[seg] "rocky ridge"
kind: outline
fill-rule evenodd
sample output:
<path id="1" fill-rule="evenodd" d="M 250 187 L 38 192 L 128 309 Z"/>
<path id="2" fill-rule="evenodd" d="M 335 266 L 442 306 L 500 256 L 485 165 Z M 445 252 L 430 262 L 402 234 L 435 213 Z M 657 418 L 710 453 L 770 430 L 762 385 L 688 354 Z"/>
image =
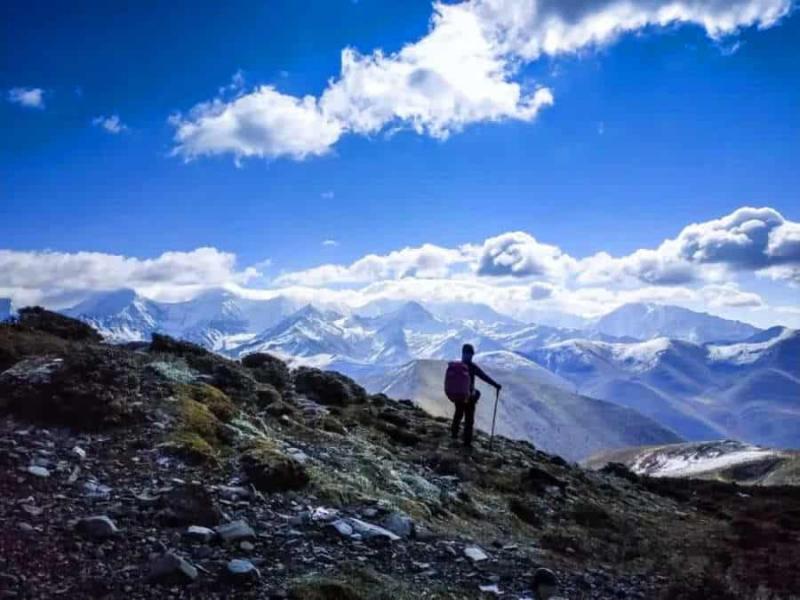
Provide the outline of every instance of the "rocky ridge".
<path id="1" fill-rule="evenodd" d="M 103 344 L 89 327 L 47 311 L 23 310 L 17 323 L 0 325 L 0 593 L 7 598 L 272 598 L 321 599 L 530 597 L 533 571 L 545 566 L 559 574 L 562 595 L 570 599 L 641 598 L 792 598 L 800 583 L 795 567 L 800 557 L 800 489 L 779 487 L 746 490 L 726 484 L 639 477 L 618 464 L 593 473 L 535 449 L 530 443 L 478 435 L 472 454 L 450 443 L 446 420 L 436 419 L 409 403 L 370 394 L 345 376 L 308 368 L 292 370 L 270 355 L 252 355 L 242 362 L 228 360 L 194 345 L 155 335 L 152 342 L 113 347 Z"/>

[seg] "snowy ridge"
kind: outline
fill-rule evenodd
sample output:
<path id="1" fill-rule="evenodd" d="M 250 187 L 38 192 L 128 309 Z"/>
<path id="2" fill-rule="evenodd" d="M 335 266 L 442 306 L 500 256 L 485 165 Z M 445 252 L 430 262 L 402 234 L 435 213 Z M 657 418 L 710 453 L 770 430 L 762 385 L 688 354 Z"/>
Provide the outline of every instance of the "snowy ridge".
<path id="1" fill-rule="evenodd" d="M 780 450 L 748 444 L 732 440 L 685 443 L 625 449 L 601 453 L 583 462 L 588 468 L 599 469 L 611 463 L 622 463 L 636 474 L 654 477 L 688 478 L 717 480 L 749 485 L 800 485 L 800 451 Z"/>

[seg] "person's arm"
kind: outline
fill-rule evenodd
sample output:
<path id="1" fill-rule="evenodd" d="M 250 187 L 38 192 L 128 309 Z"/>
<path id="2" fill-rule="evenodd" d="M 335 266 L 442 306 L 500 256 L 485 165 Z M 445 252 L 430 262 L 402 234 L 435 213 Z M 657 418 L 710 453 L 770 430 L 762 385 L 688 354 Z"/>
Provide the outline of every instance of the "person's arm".
<path id="1" fill-rule="evenodd" d="M 473 363 L 475 371 L 475 375 L 482 380 L 492 386 L 499 390 L 500 390 L 502 386 L 485 373 L 479 366 Z"/>

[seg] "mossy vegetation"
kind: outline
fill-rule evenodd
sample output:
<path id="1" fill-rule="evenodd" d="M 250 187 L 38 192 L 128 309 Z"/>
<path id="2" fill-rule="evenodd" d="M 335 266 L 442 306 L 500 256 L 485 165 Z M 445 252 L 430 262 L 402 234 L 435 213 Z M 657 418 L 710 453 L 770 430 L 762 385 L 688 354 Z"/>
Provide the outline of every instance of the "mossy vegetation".
<path id="1" fill-rule="evenodd" d="M 206 406 L 213 415 L 223 422 L 228 422 L 236 415 L 237 411 L 236 407 L 228 395 L 216 387 L 203 383 L 184 386 L 181 389 L 182 395 L 202 404 Z"/>
<path id="2" fill-rule="evenodd" d="M 242 467 L 250 482 L 259 490 L 271 493 L 303 489 L 309 482 L 310 476 L 303 464 L 280 450 L 270 439 L 253 441 L 241 456 Z"/>
<path id="3" fill-rule="evenodd" d="M 176 426 L 169 443 L 177 453 L 195 462 L 207 462 L 218 458 L 221 450 L 226 445 L 225 438 L 222 434 L 223 423 L 232 419 L 237 413 L 236 407 L 228 396 L 223 391 L 206 384 L 178 385 L 176 396 L 178 401 L 176 420 Z"/>

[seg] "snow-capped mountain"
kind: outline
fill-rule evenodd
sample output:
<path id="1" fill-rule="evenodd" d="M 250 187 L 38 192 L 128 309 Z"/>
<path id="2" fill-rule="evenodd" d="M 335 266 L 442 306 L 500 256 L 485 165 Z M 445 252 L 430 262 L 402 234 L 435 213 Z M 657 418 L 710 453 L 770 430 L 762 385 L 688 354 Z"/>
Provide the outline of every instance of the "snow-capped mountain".
<path id="1" fill-rule="evenodd" d="M 586 466 L 597 469 L 611 463 L 623 463 L 635 473 L 657 477 L 672 477 L 720 480 L 752 485 L 800 485 L 800 452 L 766 448 L 731 440 L 718 441 L 686 443 L 627 449 L 602 453 L 592 457 L 585 462 Z"/>
<path id="2" fill-rule="evenodd" d="M 660 337 L 703 343 L 715 341 L 742 341 L 758 333 L 759 329 L 745 323 L 729 320 L 679 307 L 649 303 L 633 303 L 624 305 L 597 319 L 588 326 L 588 330 L 613 336 L 644 340 Z"/>
<path id="3" fill-rule="evenodd" d="M 93 324 L 111 341 L 145 340 L 155 331 L 192 341 L 235 358 L 254 352 L 271 352 L 291 362 L 341 371 L 370 386 L 415 361 L 458 359 L 462 344 L 469 341 L 488 356 L 506 356 L 502 371 L 512 378 L 542 382 L 540 375 L 547 372 L 572 387 L 568 390 L 637 411 L 687 440 L 729 438 L 780 447 L 800 446 L 800 343 L 797 332 L 780 327 L 762 331 L 750 326 L 673 307 L 640 304 L 619 308 L 584 330 L 520 323 L 478 303 L 440 303 L 430 307 L 420 303 L 383 300 L 356 308 L 328 305 L 304 305 L 292 297 L 279 296 L 266 300 L 250 300 L 223 290 L 213 290 L 186 302 L 168 303 L 151 301 L 126 290 L 92 296 L 66 313 Z M 698 343 L 679 338 L 712 339 Z M 522 386 L 518 394 L 533 393 Z M 565 390 L 551 381 L 546 385 Z M 657 335 L 667 331 L 672 337 Z"/>
<path id="4" fill-rule="evenodd" d="M 85 321 L 95 327 L 109 340 L 115 342 L 141 341 L 149 339 L 154 332 L 164 333 L 200 344 L 212 350 L 225 352 L 252 338 L 256 332 L 264 330 L 298 309 L 298 305 L 287 298 L 277 297 L 265 300 L 252 300 L 243 298 L 224 290 L 211 290 L 188 301 L 170 303 L 153 301 L 139 296 L 132 290 L 118 290 L 95 294 L 63 313 Z"/>
<path id="5" fill-rule="evenodd" d="M 415 358 L 442 358 L 459 356 L 462 344 L 468 339 L 487 349 L 496 349 L 500 346 L 491 338 L 482 334 L 468 325 L 457 321 L 448 322 L 437 318 L 418 303 L 408 302 L 387 313 L 376 316 L 343 315 L 329 311 L 321 311 L 309 306 L 291 315 L 273 327 L 259 334 L 248 342 L 236 348 L 233 354 L 239 356 L 254 352 L 271 352 L 297 362 L 329 367 L 336 364 L 341 370 L 350 371 L 347 365 L 375 367 L 379 369 L 403 364 Z"/>
<path id="6" fill-rule="evenodd" d="M 578 340 L 556 343 L 531 352 L 527 355 L 538 364 L 572 382 L 580 393 L 633 408 L 674 430 L 690 441 L 729 437 L 755 443 L 781 447 L 800 447 L 800 331 L 784 329 L 763 342 L 761 334 L 754 341 L 726 344 L 699 344 L 662 338 L 631 344 Z"/>
<path id="7" fill-rule="evenodd" d="M 79 304 L 62 312 L 69 316 L 81 319 L 90 324 L 109 340 L 116 342 L 139 341 L 149 340 L 153 333 L 162 330 L 166 319 L 166 312 L 156 303 L 138 296 L 134 290 L 123 289 L 111 292 L 94 294 Z"/>
<path id="8" fill-rule="evenodd" d="M 509 437 L 528 440 L 546 451 L 557 453 L 571 460 L 580 460 L 602 449 L 626 447 L 633 445 L 673 443 L 681 439 L 676 434 L 635 411 L 610 403 L 575 394 L 572 384 L 515 353 L 506 351 L 477 354 L 475 361 L 493 377 L 504 383 L 498 407 L 496 431 Z M 429 360 L 416 360 L 365 381 L 369 390 L 400 398 L 408 398 L 435 416 L 448 417 L 452 416 L 452 405 L 441 392 L 447 361 Z M 486 431 L 490 431 L 495 399 L 494 390 L 480 382 L 476 382 L 483 395 L 476 412 L 476 426 Z"/>

